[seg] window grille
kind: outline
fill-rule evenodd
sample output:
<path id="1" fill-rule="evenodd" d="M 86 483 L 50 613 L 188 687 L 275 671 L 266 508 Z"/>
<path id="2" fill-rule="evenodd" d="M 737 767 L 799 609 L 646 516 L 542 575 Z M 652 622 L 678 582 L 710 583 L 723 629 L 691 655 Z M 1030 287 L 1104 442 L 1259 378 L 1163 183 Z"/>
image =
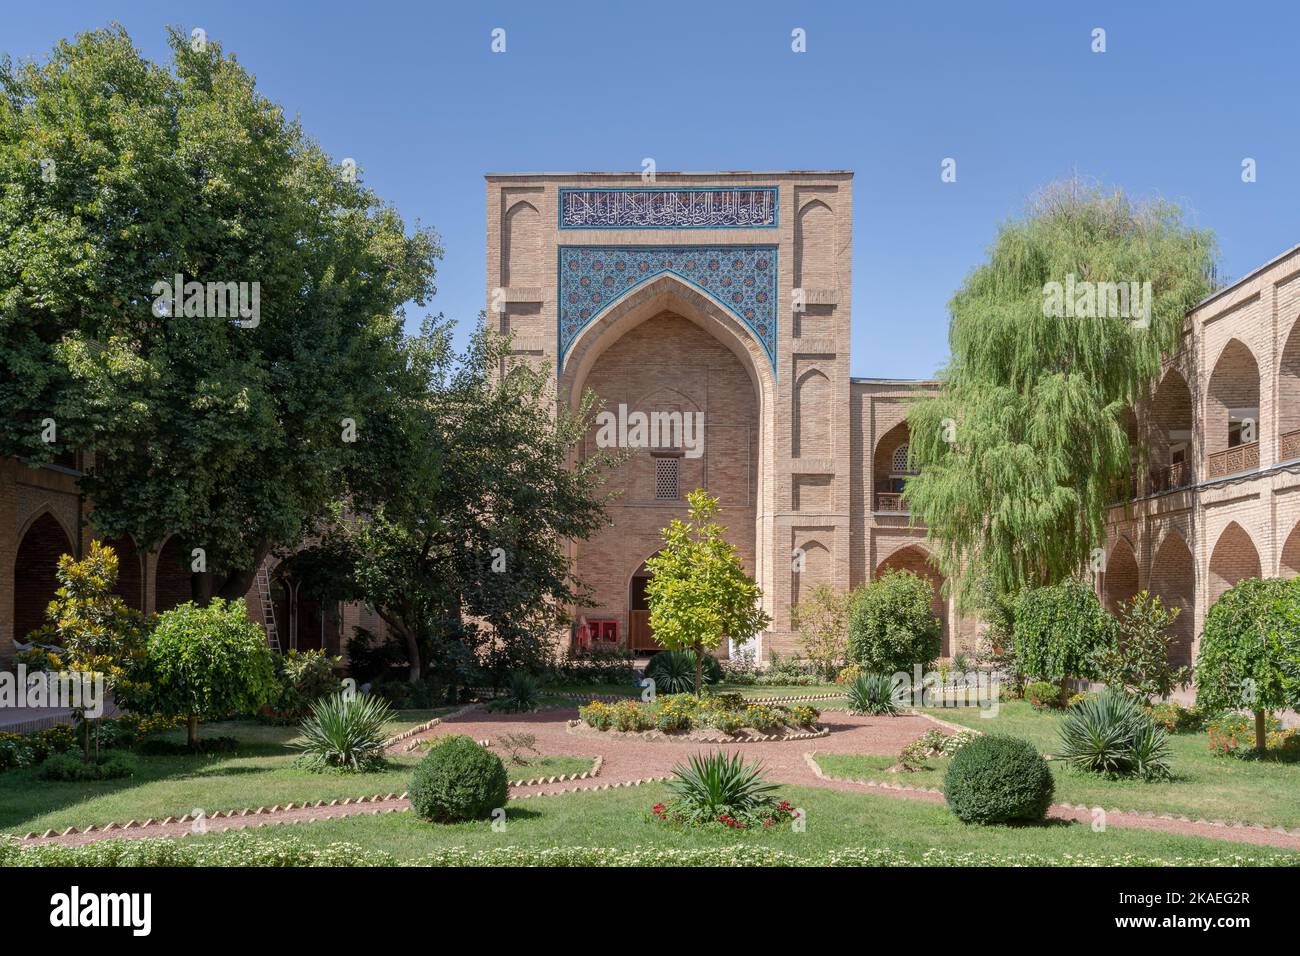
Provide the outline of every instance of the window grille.
<path id="1" fill-rule="evenodd" d="M 655 500 L 677 500 L 679 496 L 679 459 L 675 457 L 655 457 Z"/>

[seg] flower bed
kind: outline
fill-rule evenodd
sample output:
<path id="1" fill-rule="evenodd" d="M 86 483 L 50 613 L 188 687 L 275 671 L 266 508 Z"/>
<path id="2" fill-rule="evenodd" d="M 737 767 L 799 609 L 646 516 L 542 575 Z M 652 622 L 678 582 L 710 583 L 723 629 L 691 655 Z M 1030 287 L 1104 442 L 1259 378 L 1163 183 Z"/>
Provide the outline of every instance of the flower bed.
<path id="1" fill-rule="evenodd" d="M 749 812 L 738 810 L 720 813 L 712 820 L 703 820 L 686 813 L 672 801 L 655 803 L 651 810 L 652 819 L 672 827 L 685 828 L 712 827 L 731 830 L 768 829 L 794 820 L 799 811 L 785 799 Z"/>
<path id="2" fill-rule="evenodd" d="M 626 700 L 610 704 L 595 700 L 579 709 L 580 719 L 578 723 L 602 732 L 614 731 L 632 733 L 657 732 L 664 735 L 701 737 L 702 732 L 715 731 L 732 738 L 759 737 L 767 739 L 799 736 L 804 739 L 809 732 L 818 732 L 819 711 L 811 706 L 789 706 L 748 701 L 738 694 L 716 694 L 697 698 L 689 694 L 663 695 L 650 702 Z"/>

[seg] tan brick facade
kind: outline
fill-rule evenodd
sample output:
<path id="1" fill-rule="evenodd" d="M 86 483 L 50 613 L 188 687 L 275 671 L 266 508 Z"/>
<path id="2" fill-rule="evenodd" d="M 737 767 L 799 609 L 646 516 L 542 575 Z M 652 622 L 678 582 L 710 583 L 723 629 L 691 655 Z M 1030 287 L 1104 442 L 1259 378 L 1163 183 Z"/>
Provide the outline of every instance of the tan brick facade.
<path id="1" fill-rule="evenodd" d="M 1294 577 L 1300 573 L 1300 281 L 1300 250 L 1298 246 L 1203 302 L 1190 313 L 1183 348 L 1134 416 L 1138 435 L 1151 449 L 1152 469 L 1136 477 L 1131 500 L 1111 510 L 1101 590 L 1109 605 L 1145 588 L 1185 610 L 1177 627 L 1183 661 L 1193 660 L 1207 610 L 1225 590 L 1247 576 Z"/>
<path id="2" fill-rule="evenodd" d="M 639 448 L 611 481 L 618 494 L 608 531 L 571 546 L 579 576 L 594 589 L 596 606 L 580 612 L 593 632 L 639 638 L 639 568 L 660 544 L 660 529 L 686 511 L 681 496 L 699 486 L 721 499 L 724 525 L 761 588 L 773 625 L 760 639 L 762 655 L 799 649 L 790 629 L 790 609 L 818 583 L 846 589 L 870 578 L 881 567 L 929 568 L 923 535 L 886 493 L 905 476 L 892 469 L 894 452 L 906 453 L 905 399 L 930 383 L 855 380 L 850 378 L 852 175 L 845 172 L 785 172 L 779 173 L 659 174 L 652 184 L 628 174 L 528 174 L 487 176 L 487 293 L 489 327 L 511 334 L 518 359 L 549 370 L 561 401 L 575 403 L 590 389 L 611 409 L 700 413 L 707 437 L 700 457 L 657 466 L 663 449 Z M 748 323 L 726 279 L 730 251 L 757 245 L 771 249 L 776 264 L 774 349 L 767 351 L 760 330 Z M 770 188 L 776 211 L 768 224 L 707 219 L 719 206 L 699 194 Z M 664 194 L 706 207 L 694 218 L 657 222 L 649 200 Z M 598 212 L 575 229 L 563 204 L 574 190 Z M 641 268 L 648 276 L 642 283 L 613 282 L 591 267 L 594 258 L 602 270 Z M 656 468 L 676 471 L 680 497 L 656 498 Z M 593 283 L 563 289 L 567 267 L 592 270 Z M 944 598 L 935 608 L 953 634 L 974 635 L 959 627 Z M 640 261 L 645 249 L 667 250 L 662 263 Z M 723 278 L 714 284 L 704 264 L 716 265 Z M 574 261 L 577 246 L 590 251 L 580 264 Z M 610 210 L 626 207 L 631 213 L 622 221 Z M 693 263 L 704 277 L 693 281 Z"/>

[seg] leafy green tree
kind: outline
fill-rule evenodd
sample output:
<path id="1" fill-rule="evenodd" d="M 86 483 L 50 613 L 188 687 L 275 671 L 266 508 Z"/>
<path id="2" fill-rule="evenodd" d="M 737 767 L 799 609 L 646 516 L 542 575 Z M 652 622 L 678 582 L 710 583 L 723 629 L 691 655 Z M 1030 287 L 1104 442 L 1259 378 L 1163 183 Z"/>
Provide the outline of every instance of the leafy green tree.
<path id="1" fill-rule="evenodd" d="M 846 655 L 848 612 L 851 596 L 826 585 L 818 585 L 811 590 L 808 596 L 792 609 L 791 622 L 806 656 L 817 668 L 822 677 L 829 680 L 834 678 Z"/>
<path id="2" fill-rule="evenodd" d="M 888 674 L 911 670 L 917 663 L 927 670 L 942 651 L 941 625 L 933 610 L 934 587 L 924 578 L 906 570 L 889 570 L 856 590 L 852 596 L 848 616 L 848 657 L 867 673 Z"/>
<path id="3" fill-rule="evenodd" d="M 1022 587 L 1055 583 L 1080 572 L 1103 537 L 1105 516 L 1117 483 L 1129 477 L 1141 449 L 1132 446 L 1125 425 L 1126 412 L 1148 389 L 1181 339 L 1186 311 L 1208 293 L 1215 250 L 1211 234 L 1185 226 L 1179 209 L 1164 202 L 1132 203 L 1121 192 L 1105 192 L 1071 183 L 1051 186 L 1031 203 L 1024 219 L 1003 225 L 986 263 L 974 270 L 950 302 L 950 363 L 941 374 L 942 388 L 909 409 L 910 455 L 918 474 L 908 480 L 904 495 L 917 524 L 925 526 L 943 573 L 958 584 L 959 597 L 968 604 L 973 581 L 984 574 L 999 593 L 1014 594 Z M 1126 295 L 1130 317 L 1122 317 L 1123 303 L 1093 283 L 1138 283 L 1138 296 Z M 1142 290 L 1150 282 L 1149 309 Z"/>
<path id="4" fill-rule="evenodd" d="M 696 655 L 695 693 L 698 697 L 702 687 L 703 653 L 718 649 L 725 637 L 742 644 L 770 624 L 770 617 L 760 608 L 761 589 L 746 573 L 735 547 L 725 539 L 726 529 L 715 520 L 720 511 L 718 500 L 700 488 L 687 495 L 688 520 L 674 519 L 663 532 L 664 547 L 645 563 L 651 575 L 646 594 L 650 609 L 650 623 L 657 641 L 670 650 L 693 650 Z"/>
<path id="5" fill-rule="evenodd" d="M 1097 669 L 1101 680 L 1110 686 L 1122 687 L 1149 702 L 1153 698 L 1166 700 L 1174 689 L 1189 684 L 1192 669 L 1185 667 L 1176 667 L 1171 663 L 1170 654 L 1173 637 L 1170 629 L 1181 611 L 1178 607 L 1166 608 L 1160 598 L 1142 590 L 1129 601 L 1120 605 L 1118 617 L 1118 642 L 1103 648 L 1098 654 Z"/>
<path id="6" fill-rule="evenodd" d="M 1097 664 L 1098 657 L 1113 647 L 1117 638 L 1116 622 L 1102 606 L 1094 591 L 1080 579 L 1071 578 L 1055 585 L 1024 589 L 1016 598 L 1014 613 L 1014 641 L 1017 662 L 1023 677 L 1059 683 L 1064 697 L 1069 679 L 1100 679 Z"/>
<path id="7" fill-rule="evenodd" d="M 262 629 L 248 618 L 243 599 L 228 602 L 218 598 L 204 607 L 189 602 L 160 615 L 147 644 L 142 676 L 149 689 L 141 703 L 153 713 L 186 719 L 188 745 L 197 746 L 199 721 L 236 713 L 251 713 L 275 700 L 278 690 L 272 657 Z"/>
<path id="8" fill-rule="evenodd" d="M 1251 578 L 1239 582 L 1216 601 L 1207 614 L 1195 669 L 1198 705 L 1207 711 L 1248 710 L 1255 715 L 1256 749 L 1262 754 L 1266 747 L 1267 717 L 1270 711 L 1300 707 L 1300 579 L 1285 580 Z"/>
<path id="9" fill-rule="evenodd" d="M 94 540 L 84 558 L 79 560 L 68 554 L 60 556 L 57 567 L 59 586 L 47 608 L 47 624 L 33 635 L 39 643 L 60 645 L 66 652 L 68 669 L 74 674 L 102 678 L 105 690 L 124 700 L 131 694 L 131 676 L 143 658 L 146 629 L 143 617 L 113 592 L 118 576 L 119 563 L 113 548 Z M 83 758 L 89 761 L 90 735 L 83 708 L 80 712 Z M 100 718 L 95 718 L 96 748 Z"/>
<path id="10" fill-rule="evenodd" d="M 426 669 L 438 672 L 450 687 L 466 680 L 473 669 L 486 664 L 497 683 L 512 669 L 535 669 L 548 654 L 551 635 L 567 621 L 568 607 L 587 601 L 585 587 L 575 578 L 564 541 L 589 537 L 609 522 L 598 488 L 612 458 L 604 454 L 574 461 L 593 415 L 594 397 L 587 396 L 576 411 L 558 407 L 544 377 L 522 366 L 500 375 L 509 350 L 505 341 L 480 334 L 460 356 L 450 352 L 446 326 L 429 323 L 407 345 L 409 366 L 400 404 L 391 402 L 378 430 L 386 443 L 373 483 L 354 482 L 356 520 L 341 520 L 322 546 L 343 556 L 354 595 L 370 603 L 405 645 L 412 681 Z"/>
<path id="11" fill-rule="evenodd" d="M 360 181 L 344 173 L 213 39 L 201 46 L 172 30 L 170 65 L 144 59 L 120 26 L 59 42 L 44 62 L 0 64 L 0 376 L 0 453 L 43 461 L 71 447 L 97 451 L 98 467 L 81 485 L 95 501 L 97 527 L 109 537 L 130 531 L 143 547 L 154 547 L 175 532 L 189 551 L 202 548 L 207 568 L 193 578 L 195 599 L 241 596 L 268 551 L 297 544 L 311 520 L 341 493 L 344 471 L 368 460 L 368 416 L 385 402 L 392 376 L 400 374 L 403 302 L 423 304 L 433 290 L 434 262 L 441 253 L 435 234 L 420 228 L 408 234 L 400 217 Z M 175 309 L 157 284 L 174 282 L 206 284 Z M 238 314 L 226 283 L 245 283 L 247 315 Z M 45 419 L 55 420 L 57 444 L 46 443 Z"/>

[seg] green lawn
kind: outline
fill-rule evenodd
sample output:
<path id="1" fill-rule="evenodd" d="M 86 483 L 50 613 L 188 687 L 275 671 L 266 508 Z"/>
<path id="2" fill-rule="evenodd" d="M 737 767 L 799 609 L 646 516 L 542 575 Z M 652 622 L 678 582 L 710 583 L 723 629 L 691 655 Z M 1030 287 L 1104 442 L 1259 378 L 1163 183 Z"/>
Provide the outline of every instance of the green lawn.
<path id="1" fill-rule="evenodd" d="M 238 752 L 208 756 L 136 756 L 138 771 L 132 778 L 92 783 L 65 783 L 39 780 L 36 768 L 13 769 L 0 773 L 0 831 L 23 832 L 182 815 L 197 808 L 208 812 L 297 802 L 338 799 L 405 790 L 419 754 L 390 757 L 390 770 L 369 774 L 316 774 L 294 766 L 297 751 L 288 745 L 298 736 L 297 728 L 266 725 L 249 720 L 201 725 L 202 737 L 235 736 L 241 741 Z M 437 711 L 402 711 L 387 729 L 392 734 L 418 725 L 437 715 Z M 173 740 L 184 741 L 183 730 L 171 733 Z"/>
<path id="2" fill-rule="evenodd" d="M 519 766 L 511 763 L 503 752 L 498 751 L 505 763 L 509 779 L 513 781 L 536 779 L 543 777 L 566 775 L 578 775 L 591 770 L 594 763 L 594 758 L 588 757 L 560 756 L 537 756 L 528 758 L 526 766 Z"/>
<path id="3" fill-rule="evenodd" d="M 1058 860 L 1067 855 L 1106 857 L 1137 855 L 1198 864 L 1235 855 L 1300 862 L 1300 856 L 1259 848 L 1133 829 L 1110 828 L 1098 834 L 1087 825 L 1059 822 L 1031 827 L 983 827 L 960 824 L 943 806 L 882 796 L 786 786 L 778 794 L 806 811 L 806 832 L 796 833 L 788 825 L 765 831 L 677 831 L 646 818 L 651 805 L 669 795 L 664 785 L 647 785 L 626 790 L 572 794 L 510 802 L 504 832 L 494 832 L 487 821 L 455 825 L 429 825 L 410 813 L 361 816 L 297 825 L 290 832 L 269 828 L 253 831 L 255 840 L 292 837 L 320 847 L 341 840 L 408 860 L 442 849 L 476 850 L 507 846 L 522 847 L 701 848 L 743 845 L 770 847 L 805 857 L 818 857 L 832 850 L 887 848 L 918 858 L 932 847 L 956 853 L 993 854 L 1023 862 L 1030 854 Z M 211 834 L 191 840 L 231 840 L 230 834 Z"/>
<path id="4" fill-rule="evenodd" d="M 1190 817 L 1254 823 L 1291 828 L 1300 827 L 1300 764 L 1248 760 L 1211 754 L 1206 733 L 1170 735 L 1173 781 L 1150 783 L 1134 780 L 1108 780 L 1052 761 L 1057 801 Z M 1050 754 L 1058 747 L 1058 728 L 1064 716 L 1057 712 L 1039 712 L 1023 701 L 1002 702 L 996 717 L 982 718 L 976 708 L 936 708 L 925 711 L 943 720 L 989 733 L 1003 733 L 1028 739 L 1043 752 Z M 884 770 L 897 761 L 890 758 L 822 755 L 818 758 L 824 770 L 831 775 L 940 788 L 946 760 L 933 760 L 928 771 L 892 774 Z"/>

